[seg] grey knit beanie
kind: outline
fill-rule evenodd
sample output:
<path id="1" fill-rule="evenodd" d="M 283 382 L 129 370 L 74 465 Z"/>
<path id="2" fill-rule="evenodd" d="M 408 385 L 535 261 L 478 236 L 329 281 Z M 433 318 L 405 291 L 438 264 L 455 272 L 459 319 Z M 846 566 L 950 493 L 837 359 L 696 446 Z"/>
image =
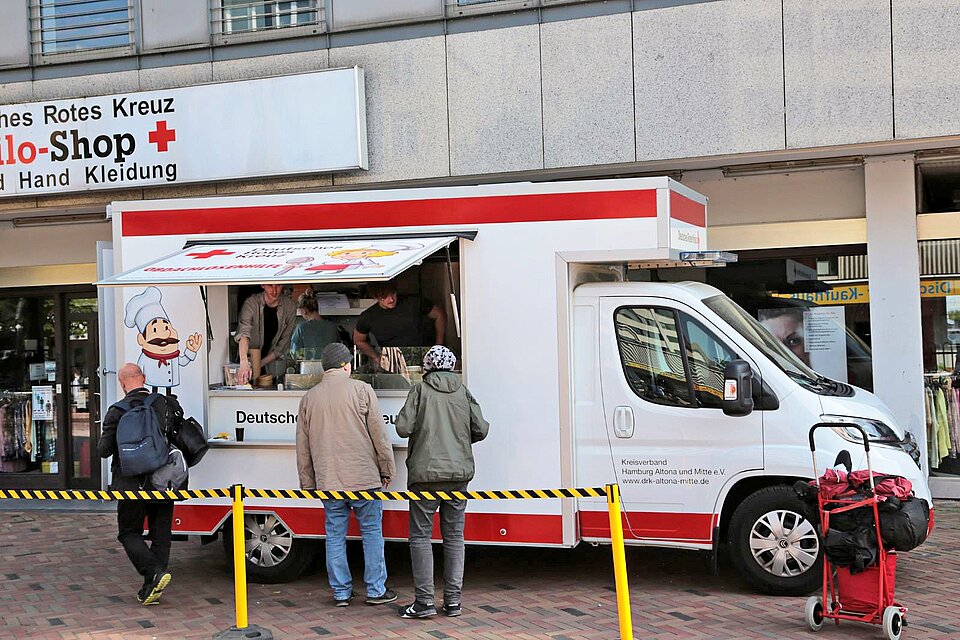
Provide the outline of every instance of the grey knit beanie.
<path id="1" fill-rule="evenodd" d="M 321 363 L 324 371 L 341 368 L 346 364 L 352 360 L 352 356 L 348 348 L 341 343 L 335 342 L 327 345 L 321 352 Z"/>

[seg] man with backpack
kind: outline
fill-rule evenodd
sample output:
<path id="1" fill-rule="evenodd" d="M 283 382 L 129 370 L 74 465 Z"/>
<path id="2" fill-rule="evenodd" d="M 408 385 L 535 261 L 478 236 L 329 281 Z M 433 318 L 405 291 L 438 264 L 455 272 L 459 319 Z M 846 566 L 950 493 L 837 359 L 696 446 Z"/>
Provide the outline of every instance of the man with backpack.
<path id="1" fill-rule="evenodd" d="M 119 491 L 157 489 L 150 483 L 151 473 L 168 463 L 171 416 L 182 415 L 182 411 L 175 397 L 151 393 L 146 389 L 144 373 L 138 365 L 128 362 L 118 371 L 118 381 L 126 396 L 111 406 L 103 420 L 97 451 L 103 459 L 113 456 L 111 489 Z M 118 505 L 118 538 L 133 565 L 145 579 L 136 599 L 145 606 L 159 604 L 162 593 L 172 579 L 167 567 L 171 548 L 173 500 L 144 501 L 140 500 L 119 500 Z M 144 536 L 144 519 L 148 521 L 150 547 Z"/>

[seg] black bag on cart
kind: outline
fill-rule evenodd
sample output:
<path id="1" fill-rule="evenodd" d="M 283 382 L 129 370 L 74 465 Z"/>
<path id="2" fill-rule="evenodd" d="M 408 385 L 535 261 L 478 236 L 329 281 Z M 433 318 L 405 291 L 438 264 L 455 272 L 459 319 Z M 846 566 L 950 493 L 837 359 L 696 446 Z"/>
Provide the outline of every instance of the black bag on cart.
<path id="1" fill-rule="evenodd" d="M 894 509 L 892 504 L 885 509 L 883 503 L 880 507 L 880 529 L 885 548 L 906 551 L 912 550 L 924 542 L 927 536 L 929 521 L 929 505 L 924 499 L 913 497 L 899 501 L 899 508 Z M 891 498 L 886 502 L 892 502 L 897 499 Z"/>
<path id="2" fill-rule="evenodd" d="M 827 533 L 824 540 L 824 550 L 829 561 L 836 566 L 848 567 L 851 574 L 856 574 L 873 565 L 878 561 L 879 551 L 877 544 L 875 530 L 867 527 L 862 527 L 852 532 L 846 532 L 831 528 Z"/>

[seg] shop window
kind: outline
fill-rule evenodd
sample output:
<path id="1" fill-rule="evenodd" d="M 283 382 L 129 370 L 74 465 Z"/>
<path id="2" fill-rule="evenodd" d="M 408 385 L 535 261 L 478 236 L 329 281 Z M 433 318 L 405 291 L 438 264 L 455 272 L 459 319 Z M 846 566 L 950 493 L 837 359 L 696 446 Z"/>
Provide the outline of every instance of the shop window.
<path id="1" fill-rule="evenodd" d="M 31 0 L 31 37 L 33 54 L 38 57 L 105 49 L 129 47 L 133 46 L 133 19 L 132 0 Z"/>
<path id="2" fill-rule="evenodd" d="M 684 366 L 679 333 L 674 314 L 671 310 L 651 308 L 622 308 L 615 313 L 615 326 L 619 351 L 623 368 L 628 384 L 638 396 L 648 401 L 660 404 L 688 407 L 692 406 L 689 386 Z"/>
<path id="3" fill-rule="evenodd" d="M 55 299 L 51 296 L 15 296 L 0 298 L 0 473 L 31 472 L 53 474 L 59 473 L 58 460 L 58 404 Z"/>
<path id="4" fill-rule="evenodd" d="M 681 325 L 687 349 L 690 371 L 694 384 L 694 391 L 698 406 L 705 408 L 722 408 L 725 365 L 736 358 L 736 355 L 699 323 L 681 312 Z"/>
<path id="5" fill-rule="evenodd" d="M 271 30 L 300 26 L 317 25 L 319 18 L 317 0 L 260 1 L 238 0 L 222 0 L 220 8 L 220 16 L 214 18 L 216 31 L 224 35 Z"/>

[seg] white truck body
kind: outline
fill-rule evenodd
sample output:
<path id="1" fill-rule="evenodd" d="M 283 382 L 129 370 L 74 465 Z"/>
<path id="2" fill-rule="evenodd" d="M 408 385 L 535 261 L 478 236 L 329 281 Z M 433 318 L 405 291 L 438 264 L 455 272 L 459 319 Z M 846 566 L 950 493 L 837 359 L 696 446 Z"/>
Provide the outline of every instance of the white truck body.
<path id="1" fill-rule="evenodd" d="M 706 250 L 706 198 L 668 178 L 632 179 L 126 202 L 112 204 L 114 275 L 100 284 L 118 286 L 112 308 L 104 309 L 104 323 L 112 323 L 117 365 L 140 358 L 137 330 L 123 325 L 126 302 L 150 285 L 161 288 L 163 309 L 182 337 L 212 328 L 213 342 L 205 339 L 195 361 L 182 365 L 176 393 L 187 413 L 201 420 L 210 436 L 235 430 L 238 415 L 267 416 L 247 424 L 244 443 L 215 441 L 203 462 L 191 471 L 191 488 L 222 487 L 237 483 L 256 488 L 297 488 L 293 417 L 303 391 L 209 391 L 209 384 L 222 381 L 228 339 L 227 284 L 261 281 L 239 269 L 199 271 L 156 268 L 165 264 L 190 264 L 191 259 L 217 261 L 221 256 L 191 257 L 184 247 L 223 244 L 450 236 L 458 246 L 457 290 L 460 316 L 463 380 L 480 402 L 491 427 L 489 437 L 474 447 L 477 473 L 471 489 L 526 489 L 621 484 L 627 543 L 714 549 L 737 505 L 760 489 L 813 477 L 806 432 L 828 414 L 881 421 L 903 438 L 892 415 L 873 395 L 858 389 L 851 398 L 818 393 L 794 379 L 704 302 L 722 293 L 706 285 L 624 281 L 626 264 L 679 265 L 680 253 Z M 732 418 L 718 408 L 668 406 L 643 399 L 628 382 L 614 319 L 617 310 L 655 308 L 689 316 L 748 364 L 776 399 L 778 408 Z M 572 547 L 580 542 L 610 539 L 604 499 L 477 501 L 468 508 L 465 535 L 468 542 Z M 277 517 L 286 533 L 298 539 L 323 536 L 320 502 L 246 500 L 246 512 Z M 174 531 L 208 535 L 219 531 L 229 516 L 228 501 L 177 504 Z M 919 496 L 931 500 L 923 473 L 899 444 L 874 447 L 874 467 L 911 478 Z M 378 391 L 396 454 L 398 473 L 390 488 L 405 489 L 405 443 L 389 425 L 407 394 L 403 391 Z M 389 539 L 406 539 L 406 503 L 385 503 L 384 534 Z M 834 434 L 818 442 L 824 460 L 846 447 L 861 467 L 860 446 Z M 293 270 L 288 277 L 295 283 L 317 275 Z M 206 308 L 198 285 L 206 285 Z"/>

